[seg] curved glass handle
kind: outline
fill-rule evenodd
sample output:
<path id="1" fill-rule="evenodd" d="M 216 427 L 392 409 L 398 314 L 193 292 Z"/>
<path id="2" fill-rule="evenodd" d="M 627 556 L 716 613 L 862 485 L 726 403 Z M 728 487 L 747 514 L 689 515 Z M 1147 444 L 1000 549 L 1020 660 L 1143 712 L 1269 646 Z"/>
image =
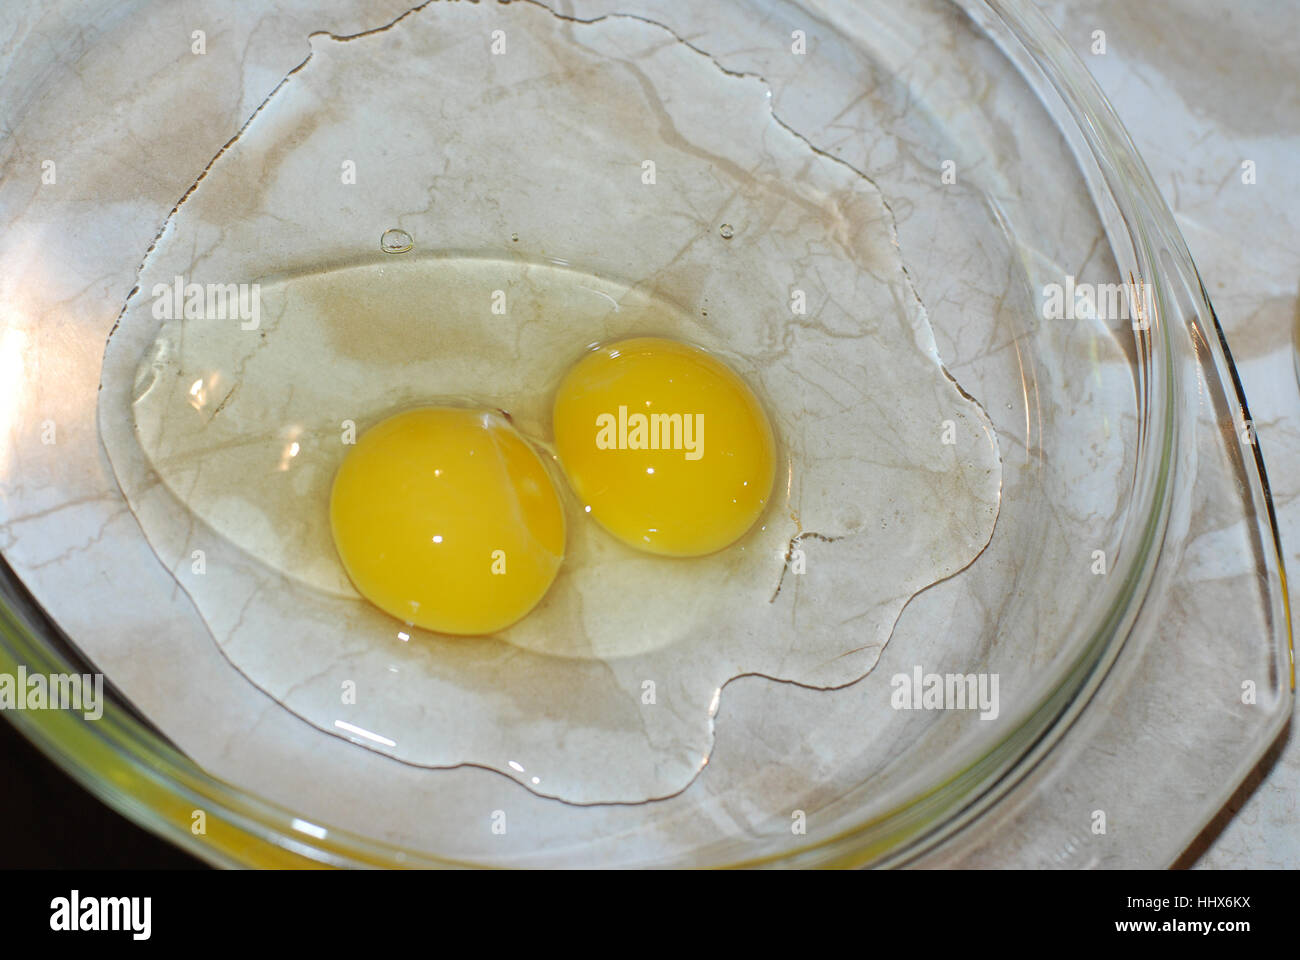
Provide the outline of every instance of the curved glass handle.
<path id="1" fill-rule="evenodd" d="M 1089 705 L 1061 741 L 1030 770 L 997 807 L 912 863 L 919 866 L 974 867 L 990 866 L 1131 868 L 1173 864 L 1269 749 L 1290 718 L 1294 704 L 1294 662 L 1284 564 L 1263 459 L 1230 353 L 1194 265 L 1181 244 L 1158 252 L 1170 275 L 1183 281 L 1162 308 L 1176 338 L 1191 427 L 1180 452 L 1174 502 L 1162 560 L 1129 639 Z"/>

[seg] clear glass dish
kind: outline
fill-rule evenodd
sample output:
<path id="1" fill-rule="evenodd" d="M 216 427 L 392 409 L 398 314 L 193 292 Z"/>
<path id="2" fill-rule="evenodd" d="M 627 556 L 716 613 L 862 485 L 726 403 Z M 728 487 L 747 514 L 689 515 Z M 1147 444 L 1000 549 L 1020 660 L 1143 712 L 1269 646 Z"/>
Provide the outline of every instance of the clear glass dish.
<path id="1" fill-rule="evenodd" d="M 969 567 L 911 599 L 875 672 L 833 693 L 742 677 L 723 691 L 715 751 L 703 775 L 679 795 L 647 804 L 576 807 L 537 797 L 483 769 L 422 770 L 370 755 L 297 724 L 253 689 L 231 703 L 167 672 L 212 643 L 145 545 L 92 432 L 102 346 L 145 249 L 103 227 L 120 221 L 129 235 L 150 237 L 222 144 L 162 152 L 132 181 L 121 135 L 137 117 L 191 108 L 175 116 L 232 135 L 303 54 L 287 39 L 321 29 L 343 38 L 397 23 L 404 11 L 285 11 L 244 80 L 242 105 L 194 100 L 210 60 L 180 60 L 169 86 L 135 87 L 113 51 L 174 27 L 158 9 L 59 35 L 61 7 L 15 29 L 58 42 L 13 46 L 0 87 L 8 128 L 4 166 L 32 162 L 51 117 L 77 93 L 35 82 L 56 65 L 64 75 L 103 76 L 106 104 L 71 170 L 101 142 L 100 169 L 61 195 L 36 194 L 5 178 L 3 265 L 25 282 L 9 291 L 0 361 L 11 376 L 2 413 L 13 434 L 0 466 L 4 596 L 0 672 L 80 672 L 89 660 L 117 685 L 100 720 L 60 711 L 9 713 L 29 738 L 110 805 L 215 864 L 268 865 L 1154 865 L 1171 863 L 1262 754 L 1291 714 L 1294 682 L 1283 570 L 1263 464 L 1226 345 L 1186 248 L 1135 150 L 1084 68 L 1027 2 L 725 2 L 704 11 L 669 2 L 609 3 L 568 3 L 562 15 L 582 22 L 613 14 L 649 19 L 708 55 L 727 73 L 759 77 L 772 91 L 772 113 L 818 149 L 866 172 L 891 206 L 903 262 L 929 312 L 941 358 L 994 422 L 1003 448 L 1003 500 L 992 543 Z M 894 714 L 848 749 L 844 732 L 889 697 L 889 677 L 914 668 L 997 673 L 1008 696 L 992 724 L 962 712 Z M 1144 282 L 1151 304 L 1140 318 L 1044 319 L 1044 292 L 1066 282 Z M 80 527 L 86 546 L 48 558 L 39 543 Z M 129 589 L 133 615 L 88 600 L 88 581 L 110 594 Z M 507 844 L 484 826 L 503 807 L 516 825 Z M 63 293 L 108 274 L 102 293 L 77 302 Z M 76 230 L 88 202 L 100 204 L 96 231 Z M 41 443 L 51 419 L 73 440 Z M 201 730 L 233 723 L 224 746 Z M 244 681 L 231 669 L 215 688 L 231 691 Z M 277 719 L 234 724 L 262 709 Z"/>

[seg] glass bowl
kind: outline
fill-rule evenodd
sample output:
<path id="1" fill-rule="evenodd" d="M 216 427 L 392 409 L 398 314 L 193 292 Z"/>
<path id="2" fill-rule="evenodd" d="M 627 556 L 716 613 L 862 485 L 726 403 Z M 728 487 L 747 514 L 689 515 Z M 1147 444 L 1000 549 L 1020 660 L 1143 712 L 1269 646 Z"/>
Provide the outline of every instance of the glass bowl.
<path id="1" fill-rule="evenodd" d="M 679 795 L 645 804 L 570 805 L 536 796 L 483 768 L 422 769 L 381 757 L 310 728 L 260 693 L 222 659 L 185 596 L 156 561 L 117 486 L 94 425 L 103 346 L 159 226 L 304 58 L 304 47 L 358 40 L 439 8 L 355 10 L 345 3 L 207 26 L 161 4 L 70 30 L 71 4 L 13 26 L 41 42 L 13 46 L 0 88 L 9 127 L 5 169 L 60 171 L 38 187 L 7 175 L 3 187 L 5 311 L 0 367 L 8 375 L 0 413 L 10 438 L 0 459 L 3 598 L 0 673 L 104 672 L 109 688 L 102 718 L 65 711 L 10 711 L 7 718 L 85 786 L 124 814 L 215 864 L 267 866 L 663 865 L 1168 865 L 1263 754 L 1291 713 L 1294 683 L 1283 569 L 1264 467 L 1226 344 L 1182 239 L 1132 144 L 1084 68 L 1034 6 L 1020 1 L 728 0 L 702 10 L 668 2 L 575 0 L 555 12 L 575 24 L 618 16 L 648 21 L 733 74 L 762 79 L 778 121 L 820 151 L 867 174 L 889 204 L 904 265 L 927 309 L 945 366 L 995 423 L 1003 460 L 1002 506 L 990 546 L 969 566 L 910 599 L 875 670 L 853 685 L 829 692 L 742 676 L 725 687 L 708 768 Z M 965 711 L 889 711 L 891 679 L 917 670 L 998 675 L 1004 703 L 992 723 Z M 1131 283 L 1140 296 L 1062 318 L 1046 310 L 1050 290 Z M 117 56 L 186 36 L 165 78 Z M 78 146 L 57 148 L 59 124 L 81 123 Z M 512 825 L 505 836 L 488 825 L 505 809 Z M 247 49 L 241 72 L 222 51 Z"/>

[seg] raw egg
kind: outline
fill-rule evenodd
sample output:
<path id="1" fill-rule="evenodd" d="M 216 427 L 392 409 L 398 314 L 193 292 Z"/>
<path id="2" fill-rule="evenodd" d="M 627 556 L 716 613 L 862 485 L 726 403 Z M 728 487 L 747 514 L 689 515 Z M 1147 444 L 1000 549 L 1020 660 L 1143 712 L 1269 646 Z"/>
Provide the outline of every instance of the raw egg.
<path id="1" fill-rule="evenodd" d="M 345 570 L 357 590 L 375 605 L 402 621 L 444 634 L 485 635 L 506 627 L 526 615 L 544 596 L 560 568 L 565 548 L 565 523 L 560 501 L 542 460 L 499 412 L 449 407 L 424 407 L 393 415 L 363 433 L 343 461 L 331 486 L 330 513 L 333 538 Z"/>
<path id="2" fill-rule="evenodd" d="M 767 504 L 774 483 L 775 441 L 767 416 L 753 391 L 723 362 L 697 347 L 665 338 L 639 337 L 602 345 L 577 362 L 561 381 L 553 407 L 553 428 L 558 459 L 586 512 L 615 537 L 640 550 L 673 557 L 702 556 L 732 545 L 753 526 Z"/>

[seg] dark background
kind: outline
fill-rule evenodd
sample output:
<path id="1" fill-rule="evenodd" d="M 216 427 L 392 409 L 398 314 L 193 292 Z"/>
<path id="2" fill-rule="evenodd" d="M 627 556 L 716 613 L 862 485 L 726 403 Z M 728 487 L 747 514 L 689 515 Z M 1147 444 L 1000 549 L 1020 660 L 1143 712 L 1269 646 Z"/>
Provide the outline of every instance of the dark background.
<path id="1" fill-rule="evenodd" d="M 206 869 L 205 865 L 110 810 L 44 757 L 0 713 L 0 822 L 3 826 L 3 839 L 0 843 L 0 868 L 44 869 L 65 868 L 100 869 Z"/>

